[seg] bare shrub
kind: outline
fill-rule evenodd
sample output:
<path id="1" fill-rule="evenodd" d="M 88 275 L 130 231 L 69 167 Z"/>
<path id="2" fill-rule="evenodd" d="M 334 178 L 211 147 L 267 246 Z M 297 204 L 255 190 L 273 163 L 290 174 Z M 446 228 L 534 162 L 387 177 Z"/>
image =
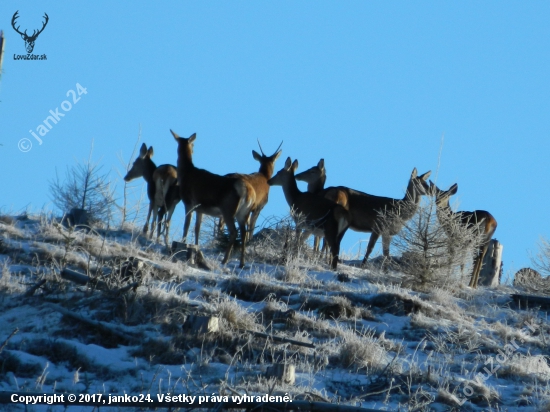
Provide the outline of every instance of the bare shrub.
<path id="1" fill-rule="evenodd" d="M 67 213 L 74 209 L 82 209 L 86 211 L 90 217 L 92 221 L 110 222 L 113 217 L 113 207 L 115 206 L 114 189 L 112 189 L 109 181 L 108 174 L 101 174 L 101 166 L 97 163 L 93 163 L 91 158 L 93 149 L 93 143 L 88 160 L 84 164 L 80 163 L 70 168 L 67 167 L 64 181 L 61 181 L 57 173 L 55 180 L 50 182 L 50 193 L 53 202 L 63 213 Z"/>
<path id="2" fill-rule="evenodd" d="M 436 213 L 435 201 L 431 199 L 428 203 L 419 208 L 413 218 L 407 221 L 403 220 L 400 216 L 408 214 L 401 211 L 391 211 L 383 213 L 382 230 L 391 232 L 395 226 L 402 225 L 403 229 L 393 238 L 393 246 L 402 253 L 399 267 L 408 277 L 407 281 L 413 288 L 421 290 L 429 290 L 435 287 L 447 289 L 452 289 L 462 283 L 465 277 L 464 268 L 471 264 L 474 254 L 481 242 L 480 231 L 464 226 L 458 216 L 447 213 Z"/>

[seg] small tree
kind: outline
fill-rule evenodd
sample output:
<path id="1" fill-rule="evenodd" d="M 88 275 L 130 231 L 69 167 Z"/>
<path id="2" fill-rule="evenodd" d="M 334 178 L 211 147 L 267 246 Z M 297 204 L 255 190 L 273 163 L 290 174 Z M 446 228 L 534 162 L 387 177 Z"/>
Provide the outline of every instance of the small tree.
<path id="1" fill-rule="evenodd" d="M 413 287 L 421 289 L 449 286 L 464 282 L 465 275 L 464 268 L 470 266 L 475 252 L 481 241 L 480 231 L 463 225 L 458 215 L 442 213 L 436 214 L 436 207 L 435 202 L 432 198 L 428 203 L 419 208 L 413 218 L 407 221 L 402 221 L 399 211 L 388 212 L 384 216 L 382 230 L 401 224 L 404 228 L 392 240 L 393 246 L 402 253 L 400 269 L 409 277 Z"/>
<path id="2" fill-rule="evenodd" d="M 50 189 L 52 200 L 57 207 L 64 213 L 70 212 L 74 209 L 81 209 L 86 211 L 92 221 L 100 221 L 109 223 L 112 219 L 113 215 L 113 207 L 115 204 L 114 191 L 111 187 L 107 174 L 101 174 L 102 167 L 97 163 L 92 163 L 93 142 L 88 160 L 83 164 L 79 163 L 71 167 L 67 167 L 64 181 L 61 181 L 56 171 L 56 179 L 50 182 Z"/>

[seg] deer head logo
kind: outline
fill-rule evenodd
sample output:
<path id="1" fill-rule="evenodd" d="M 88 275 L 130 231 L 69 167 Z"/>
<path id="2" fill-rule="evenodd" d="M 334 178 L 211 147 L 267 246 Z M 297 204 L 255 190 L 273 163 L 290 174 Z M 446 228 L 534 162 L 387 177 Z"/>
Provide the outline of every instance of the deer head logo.
<path id="1" fill-rule="evenodd" d="M 16 20 L 19 16 L 18 15 L 18 11 L 16 11 L 12 18 L 12 26 L 17 33 L 21 35 L 21 36 L 25 42 L 25 46 L 28 54 L 33 52 L 35 42 L 39 34 L 43 31 L 47 24 L 49 19 L 48 15 L 45 12 L 44 16 L 45 20 L 43 26 L 40 30 L 34 30 L 32 35 L 30 37 L 27 33 L 27 29 L 25 32 L 21 32 L 19 29 L 20 26 L 16 27 Z"/>

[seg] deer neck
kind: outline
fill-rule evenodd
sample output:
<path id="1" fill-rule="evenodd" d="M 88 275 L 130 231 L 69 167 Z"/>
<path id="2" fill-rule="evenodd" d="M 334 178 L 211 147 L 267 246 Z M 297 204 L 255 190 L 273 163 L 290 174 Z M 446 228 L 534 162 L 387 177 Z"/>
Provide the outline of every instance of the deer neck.
<path id="1" fill-rule="evenodd" d="M 298 198 L 302 192 L 300 191 L 298 187 L 293 173 L 289 173 L 285 178 L 285 180 L 282 186 L 286 201 L 291 206 L 296 203 Z"/>
<path id="2" fill-rule="evenodd" d="M 311 193 L 317 193 L 324 189 L 324 187 L 326 180 L 326 176 L 321 176 L 317 181 L 308 183 L 307 191 Z"/>
<path id="3" fill-rule="evenodd" d="M 450 217 L 454 215 L 454 213 L 450 207 L 449 204 L 449 199 L 447 198 L 446 200 L 442 201 L 438 204 L 436 202 L 436 213 L 440 222 L 446 222 L 448 217 Z"/>
<path id="4" fill-rule="evenodd" d="M 178 159 L 177 164 L 178 176 L 191 173 L 195 168 L 193 162 L 191 153 L 187 150 L 178 150 Z"/>
<path id="5" fill-rule="evenodd" d="M 146 158 L 144 162 L 144 167 L 143 174 L 144 180 L 148 183 L 152 183 L 153 181 L 153 174 L 154 172 L 157 168 L 156 164 L 149 158 Z"/>
<path id="6" fill-rule="evenodd" d="M 274 171 L 274 164 L 270 163 L 268 164 L 261 164 L 260 166 L 259 173 L 265 176 L 266 180 L 270 180 L 273 175 Z"/>

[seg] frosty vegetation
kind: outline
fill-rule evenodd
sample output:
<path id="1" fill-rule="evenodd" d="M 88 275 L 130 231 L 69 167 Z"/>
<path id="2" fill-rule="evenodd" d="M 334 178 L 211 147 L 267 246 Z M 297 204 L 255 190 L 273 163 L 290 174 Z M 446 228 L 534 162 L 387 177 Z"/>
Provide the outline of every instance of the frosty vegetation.
<path id="1" fill-rule="evenodd" d="M 204 270 L 143 235 L 140 209 L 128 213 L 126 196 L 116 230 L 112 193 L 98 166 L 87 162 L 50 187 L 57 206 L 64 212 L 74 208 L 87 208 L 99 220 L 89 227 L 72 226 L 52 214 L 0 214 L 0 391 L 55 393 L 85 393 L 211 396 L 289 396 L 294 400 L 329 404 L 369 408 L 377 410 L 402 411 L 538 411 L 550 409 L 550 369 L 548 362 L 550 324 L 544 311 L 516 306 L 509 295 L 526 289 L 526 285 L 467 288 L 474 252 L 481 241 L 475 229 L 468 229 L 452 216 L 437 216 L 434 200 L 427 196 L 411 219 L 404 221 L 407 211 L 397 210 L 382 215 L 380 233 L 403 227 L 393 239 L 391 260 L 376 256 L 362 269 L 360 256 L 342 255 L 338 271 L 331 271 L 326 257 L 313 250 L 300 226 L 300 216 L 268 217 L 247 246 L 244 270 L 234 256 L 225 266 L 220 264 L 228 234 L 213 232 L 218 223 L 206 217 L 200 245 L 210 270 Z M 550 275 L 550 243 L 543 238 L 535 262 L 538 271 Z M 293 365 L 296 379 L 288 382 L 269 375 L 276 364 Z M 62 411 L 64 407 L 34 407 L 17 410 Z M 208 319 L 208 328 L 200 329 L 193 323 L 197 318 Z M 544 276 L 536 292 L 550 295 Z"/>

